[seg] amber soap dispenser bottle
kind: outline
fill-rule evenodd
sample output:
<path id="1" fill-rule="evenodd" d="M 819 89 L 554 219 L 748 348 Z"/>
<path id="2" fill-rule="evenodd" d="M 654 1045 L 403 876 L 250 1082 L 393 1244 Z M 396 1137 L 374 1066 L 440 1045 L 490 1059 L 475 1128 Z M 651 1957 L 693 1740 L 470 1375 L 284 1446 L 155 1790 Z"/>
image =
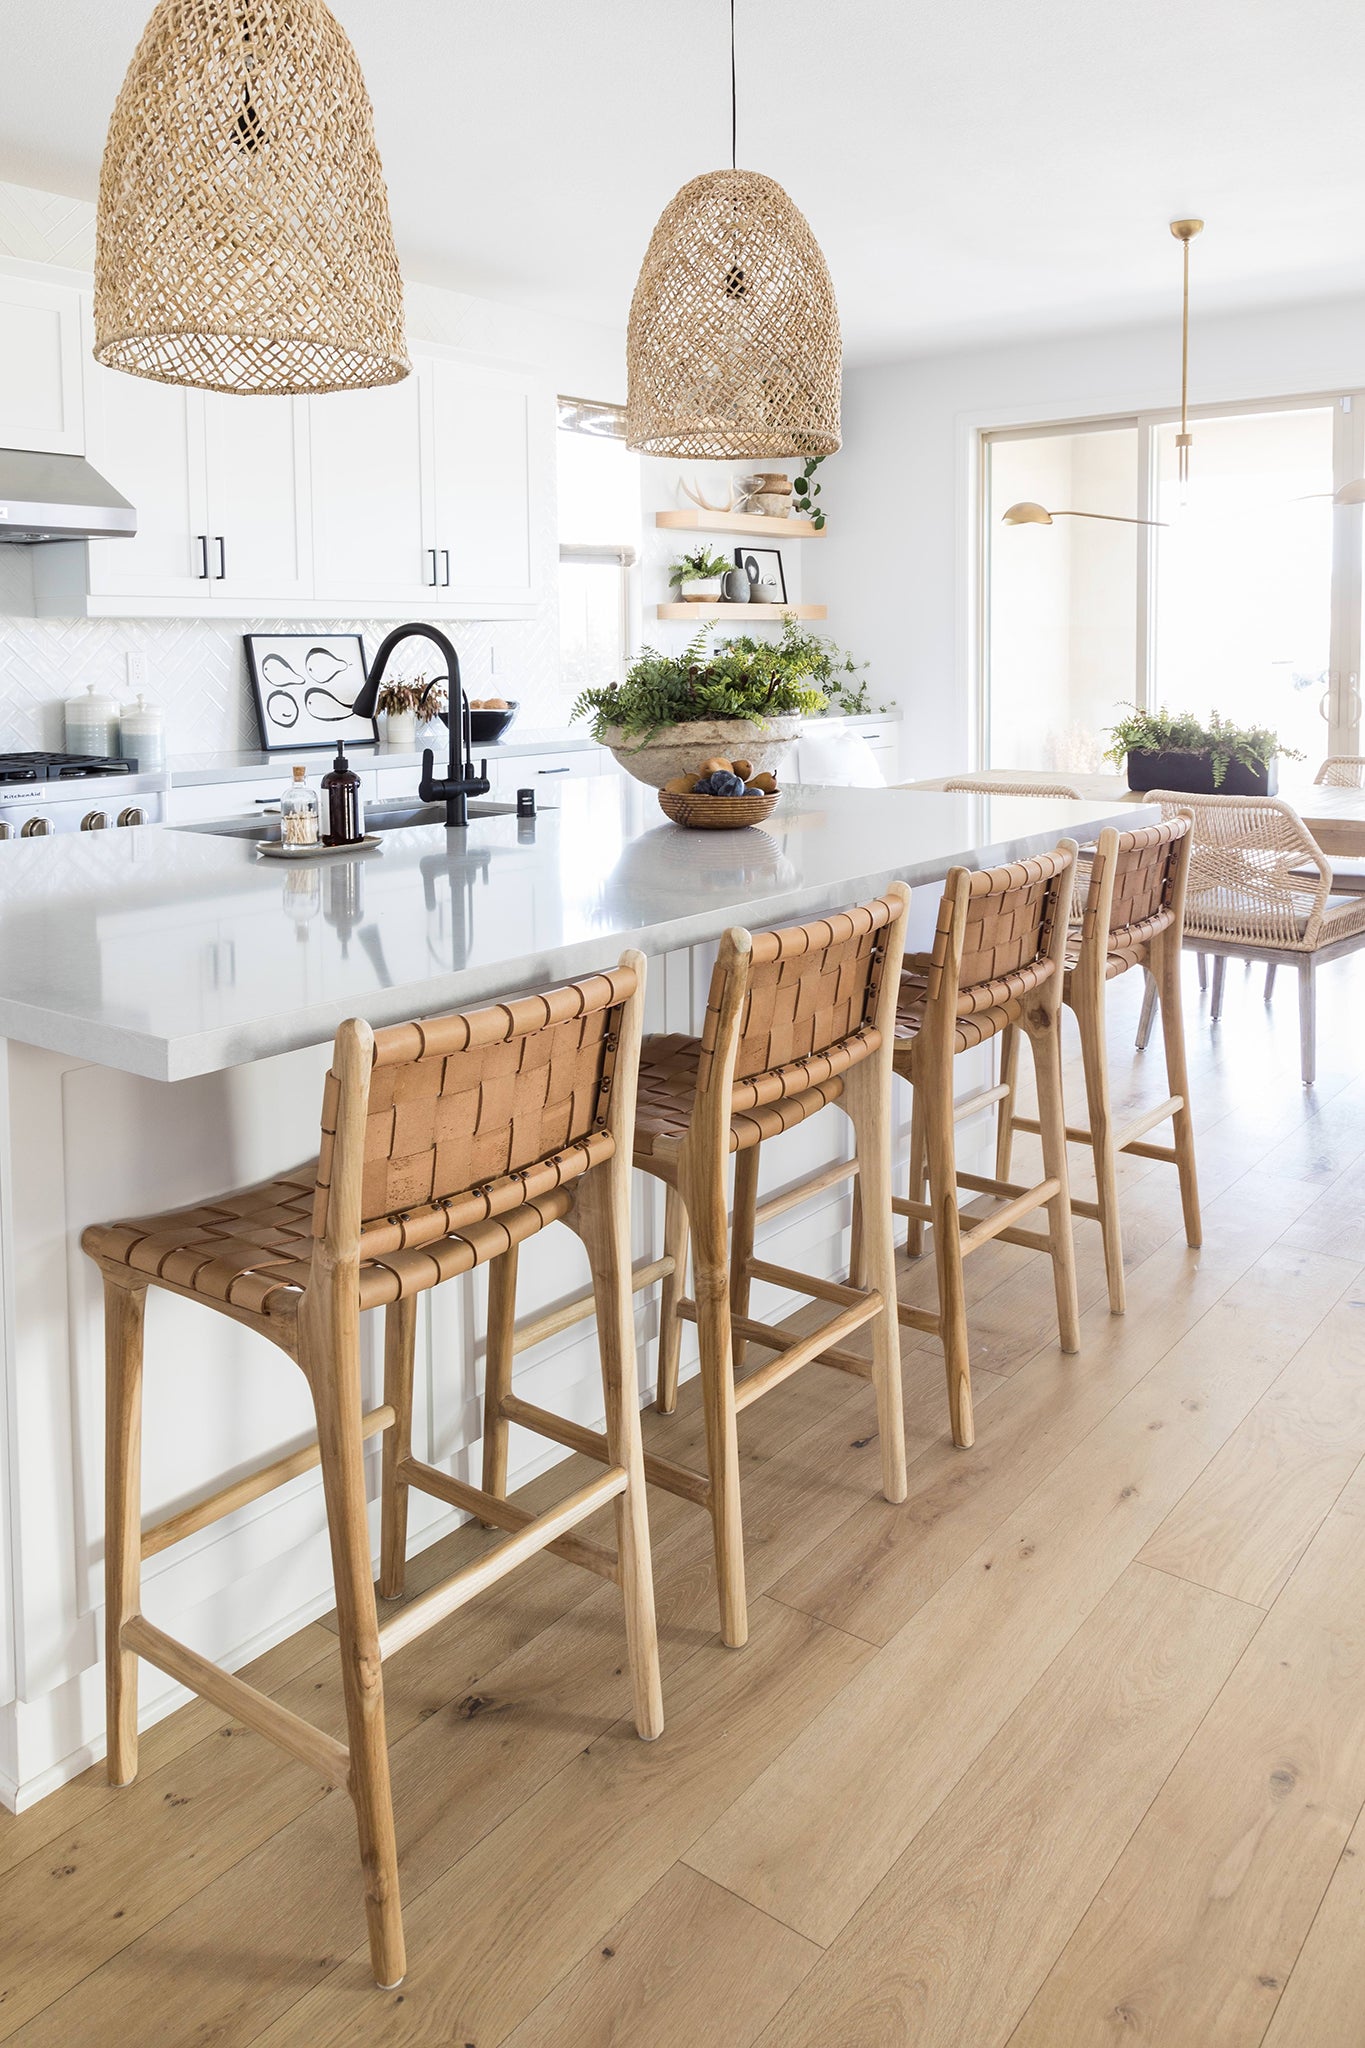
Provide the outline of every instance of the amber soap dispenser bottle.
<path id="1" fill-rule="evenodd" d="M 345 757 L 343 741 L 340 745 L 331 771 L 323 777 L 322 786 L 326 828 L 326 843 L 333 846 L 355 844 L 364 837 L 364 809 L 359 776 L 350 767 Z"/>

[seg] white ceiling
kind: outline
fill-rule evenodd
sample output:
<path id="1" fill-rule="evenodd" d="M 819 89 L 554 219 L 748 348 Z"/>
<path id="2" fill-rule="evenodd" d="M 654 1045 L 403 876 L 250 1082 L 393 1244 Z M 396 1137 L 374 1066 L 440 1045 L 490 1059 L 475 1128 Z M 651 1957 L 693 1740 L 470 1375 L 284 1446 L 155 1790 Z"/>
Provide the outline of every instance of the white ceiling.
<path id="1" fill-rule="evenodd" d="M 930 9 L 891 0 L 739 0 L 740 162 L 777 176 L 810 218 L 833 271 L 851 361 L 879 359 L 960 344 L 1178 315 L 1179 252 L 1165 224 L 1178 214 L 1202 214 L 1210 225 L 1194 251 L 1196 310 L 1318 300 L 1365 289 L 1365 11 L 1342 0 L 1025 0 L 954 0 Z M 357 48 L 374 101 L 401 255 L 410 276 L 621 326 L 653 220 L 679 184 L 729 157 L 727 0 L 331 0 Z M 151 0 L 0 0 L 0 178 L 92 197 L 108 114 Z"/>

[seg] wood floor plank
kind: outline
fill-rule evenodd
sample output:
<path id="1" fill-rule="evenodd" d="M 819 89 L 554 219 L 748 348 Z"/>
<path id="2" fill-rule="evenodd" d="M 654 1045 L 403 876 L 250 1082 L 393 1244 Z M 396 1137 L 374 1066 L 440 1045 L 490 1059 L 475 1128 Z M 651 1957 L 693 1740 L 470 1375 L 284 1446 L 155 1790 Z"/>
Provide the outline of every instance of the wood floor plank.
<path id="1" fill-rule="evenodd" d="M 1145 1547 L 1142 1560 L 1234 1597 L 1269 1607 L 1365 1452 L 1365 1296 L 1359 1276 Z"/>
<path id="2" fill-rule="evenodd" d="M 1259 1273 L 1245 1280 L 1134 1390 L 918 1611 L 860 1675 L 687 1854 L 693 1866 L 823 1944 L 832 1940 L 1067 1642 L 1330 1304 L 1284 1297 Z"/>
<path id="3" fill-rule="evenodd" d="M 503 2048 L 686 2048 L 701 2042 L 725 2042 L 728 2048 L 747 2048 L 821 1955 L 817 1946 L 677 1863 L 504 2041 Z"/>
<path id="4" fill-rule="evenodd" d="M 764 2048 L 939 2048 L 995 2048 L 1007 2038 L 1257 1628 L 1262 1616 L 1246 1605 L 1131 1565 L 830 1948 L 764 2037 Z"/>
<path id="5" fill-rule="evenodd" d="M 1360 1932 L 1365 1925 L 1365 1821 L 1358 1821 L 1337 1865 L 1264 2038 L 1263 2048 L 1326 2048 L 1365 2041 L 1365 1943 Z"/>
<path id="6" fill-rule="evenodd" d="M 658 1745 L 645 1746 L 617 1731 L 588 1745 L 576 1760 L 406 1908 L 409 1956 L 420 1960 L 399 1995 L 376 1995 L 363 1947 L 261 2037 L 263 2048 L 325 2048 L 370 2037 L 382 2010 L 387 2042 L 499 2042 L 661 1877 L 684 1846 L 867 1660 L 868 1647 L 795 1613 L 760 1600 L 751 1605 L 751 1638 L 742 1655 L 711 1645 L 682 1668 L 670 1690 L 670 1721 Z"/>
<path id="7" fill-rule="evenodd" d="M 1168 2048 L 1250 2048 L 1260 2042 L 1365 1799 L 1365 1637 L 1340 1635 L 1271 1613 L 1011 2038 L 1011 2048 L 1098 2048 L 1098 2044 L 1140 2041 Z"/>
<path id="8" fill-rule="evenodd" d="M 1197 1255 L 1182 1244 L 1165 1247 L 1131 1276 L 1128 1315 L 1115 1319 L 1101 1303 L 1082 1318 L 1082 1349 L 1076 1360 L 1050 1349 L 994 1396 L 968 1455 L 946 1446 L 918 1462 L 906 1504 L 894 1509 L 872 1498 L 837 1533 L 773 1588 L 776 1597 L 871 1640 L 887 1641 L 1091 1429 L 1234 1288 L 1249 1323 L 1259 1323 L 1262 1304 L 1273 1313 L 1280 1290 L 1297 1282 L 1305 1255 L 1271 1256 L 1284 1216 L 1277 1187 L 1209 1208 L 1206 1247 Z"/>

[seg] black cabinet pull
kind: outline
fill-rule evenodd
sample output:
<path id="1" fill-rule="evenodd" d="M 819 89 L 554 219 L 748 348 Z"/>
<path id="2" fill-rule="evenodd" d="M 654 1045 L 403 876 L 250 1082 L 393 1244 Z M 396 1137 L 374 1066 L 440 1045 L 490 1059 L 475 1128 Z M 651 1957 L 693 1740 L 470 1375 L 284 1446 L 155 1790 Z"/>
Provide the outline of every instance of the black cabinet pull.
<path id="1" fill-rule="evenodd" d="M 209 580 L 208 539 L 206 533 L 196 536 L 201 556 L 201 567 L 199 573 L 199 580 Z"/>
<path id="2" fill-rule="evenodd" d="M 216 537 L 218 559 L 217 580 L 225 580 L 226 573 L 225 558 L 225 542 L 222 534 Z"/>
<path id="3" fill-rule="evenodd" d="M 561 766 L 563 767 L 543 768 L 536 771 L 539 775 L 568 775 L 571 771 L 568 766 Z"/>
<path id="4" fill-rule="evenodd" d="M 430 587 L 438 587 L 438 557 L 436 547 L 427 550 L 431 560 Z"/>
<path id="5" fill-rule="evenodd" d="M 443 570 L 443 587 L 449 587 L 451 582 L 450 563 L 450 551 L 442 548 Z"/>

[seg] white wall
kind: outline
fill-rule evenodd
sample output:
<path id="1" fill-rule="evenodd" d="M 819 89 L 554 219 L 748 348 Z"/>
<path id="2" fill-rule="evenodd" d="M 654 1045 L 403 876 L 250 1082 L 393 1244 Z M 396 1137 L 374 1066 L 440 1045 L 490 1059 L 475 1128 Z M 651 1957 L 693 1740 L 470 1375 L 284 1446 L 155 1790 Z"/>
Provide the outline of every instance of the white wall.
<path id="1" fill-rule="evenodd" d="M 0 546 L 0 747 L 60 747 L 62 699 L 92 682 L 120 699 L 127 696 L 124 656 L 134 650 L 148 659 L 148 695 L 165 708 L 169 749 L 180 754 L 252 748 L 259 743 L 240 641 L 243 631 L 279 628 L 281 621 L 56 620 L 35 618 L 29 550 Z M 422 285 L 411 284 L 406 291 L 409 338 L 443 342 L 507 362 L 545 366 L 564 393 L 623 402 L 625 394 L 624 333 Z M 470 684 L 488 687 L 494 659 L 497 693 L 519 699 L 524 728 L 564 725 L 569 704 L 559 676 L 558 609 L 553 585 L 530 621 L 448 625 Z M 0 256 L 88 271 L 93 264 L 94 205 L 0 183 Z M 364 632 L 371 652 L 390 624 L 327 617 L 331 629 Z M 543 532 L 554 533 L 555 507 L 552 492 L 536 510 Z"/>
<path id="2" fill-rule="evenodd" d="M 1179 396 L 1178 306 L 1172 318 L 1158 326 L 990 347 L 851 371 L 844 380 L 844 448 L 822 471 L 830 531 L 806 564 L 806 596 L 830 606 L 831 629 L 872 662 L 876 691 L 897 697 L 908 720 L 903 744 L 907 775 L 927 777 L 974 762 L 976 435 L 980 428 L 1100 416 L 1171 405 Z M 1356 388 L 1365 383 L 1365 298 L 1214 319 L 1199 316 L 1196 296 L 1191 349 L 1191 400 L 1195 405 Z"/>

